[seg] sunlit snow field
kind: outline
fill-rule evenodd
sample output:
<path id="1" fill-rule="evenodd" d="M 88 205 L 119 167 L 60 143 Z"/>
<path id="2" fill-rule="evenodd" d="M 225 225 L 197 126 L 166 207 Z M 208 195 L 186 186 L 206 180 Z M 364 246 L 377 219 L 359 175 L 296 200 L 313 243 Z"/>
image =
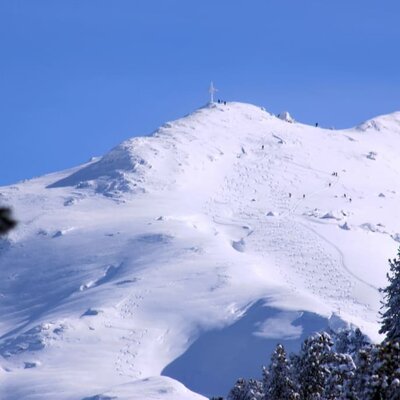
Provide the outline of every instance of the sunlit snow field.
<path id="1" fill-rule="evenodd" d="M 20 224 L 0 245 L 0 367 L 0 397 L 9 400 L 32 399 L 199 399 L 213 395 L 225 395 L 238 376 L 256 376 L 277 342 L 282 342 L 290 350 L 296 350 L 305 337 L 316 330 L 353 323 L 374 340 L 378 340 L 379 288 L 386 285 L 387 259 L 394 256 L 400 243 L 400 112 L 376 118 L 352 129 L 337 131 L 287 122 L 256 106 L 240 103 L 212 104 L 174 122 L 167 123 L 150 136 L 127 140 L 103 156 L 73 169 L 0 188 L 0 203 L 12 205 Z"/>

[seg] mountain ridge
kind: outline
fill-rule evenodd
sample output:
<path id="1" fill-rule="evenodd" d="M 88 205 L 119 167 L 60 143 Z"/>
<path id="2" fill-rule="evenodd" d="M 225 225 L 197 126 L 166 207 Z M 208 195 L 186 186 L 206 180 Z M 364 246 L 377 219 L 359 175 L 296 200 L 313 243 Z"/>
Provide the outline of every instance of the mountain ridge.
<path id="1" fill-rule="evenodd" d="M 263 108 L 249 104 L 228 102 L 224 108 L 209 104 L 173 122 L 166 123 L 149 136 L 145 137 L 136 137 L 125 140 L 107 153 L 97 161 L 79 169 L 71 175 L 52 183 L 47 187 L 52 188 L 67 186 L 77 186 L 88 187 L 93 185 L 93 181 L 99 180 L 95 183 L 96 191 L 109 194 L 113 192 L 136 192 L 144 189 L 139 185 L 147 171 L 152 168 L 152 158 L 157 157 L 162 149 L 157 148 L 157 140 L 172 139 L 171 147 L 178 140 L 178 136 L 169 136 L 171 128 L 183 130 L 181 135 L 192 136 L 185 127 L 190 126 L 194 119 L 194 123 L 203 124 L 197 117 L 208 118 L 211 111 L 220 111 L 229 112 L 231 107 L 245 107 L 253 112 L 258 111 L 257 118 L 262 118 L 266 114 L 270 117 L 275 117 Z M 342 132 L 355 129 L 362 131 L 373 129 L 379 131 L 385 128 L 385 122 L 397 122 L 400 130 L 400 112 L 379 116 L 369 120 L 353 128 L 337 131 Z M 148 161 L 143 153 L 143 148 L 148 150 L 147 155 Z M 136 179 L 126 176 L 133 173 L 137 175 Z M 308 126 L 297 122 L 297 126 Z"/>

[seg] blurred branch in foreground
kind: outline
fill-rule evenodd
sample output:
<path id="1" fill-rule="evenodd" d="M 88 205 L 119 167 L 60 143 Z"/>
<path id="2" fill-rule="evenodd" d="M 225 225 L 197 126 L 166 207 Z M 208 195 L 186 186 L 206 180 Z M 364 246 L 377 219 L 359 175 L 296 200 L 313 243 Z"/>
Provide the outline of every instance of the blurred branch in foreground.
<path id="1" fill-rule="evenodd" d="M 17 222 L 13 219 L 11 209 L 6 207 L 0 207 L 0 235 L 3 235 L 7 233 L 17 225 Z"/>

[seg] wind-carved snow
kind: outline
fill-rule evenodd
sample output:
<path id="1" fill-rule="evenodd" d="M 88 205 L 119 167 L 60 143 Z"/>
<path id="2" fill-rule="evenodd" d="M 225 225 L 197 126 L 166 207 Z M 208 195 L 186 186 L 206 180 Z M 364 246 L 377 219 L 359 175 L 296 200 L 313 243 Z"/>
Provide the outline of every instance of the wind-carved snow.
<path id="1" fill-rule="evenodd" d="M 284 121 L 291 123 L 295 122 L 295 121 L 292 117 L 288 111 L 284 111 L 278 115 L 278 118 Z M 283 141 L 282 142 L 283 144 Z"/>
<path id="2" fill-rule="evenodd" d="M 93 399 L 97 398 L 140 399 L 200 399 L 204 395 L 225 395 L 238 376 L 255 376 L 278 341 L 294 351 L 313 330 L 344 324 L 355 324 L 374 339 L 378 339 L 379 288 L 386 285 L 387 259 L 395 255 L 400 238 L 399 179 L 400 113 L 374 118 L 375 122 L 345 131 L 327 130 L 278 119 L 261 108 L 239 102 L 206 106 L 181 119 L 164 125 L 151 136 L 127 140 L 102 157 L 79 167 L 0 189 L 0 201 L 12 205 L 21 224 L 0 245 L 1 378 L 0 397 L 12 400 L 55 399 Z"/>
<path id="3" fill-rule="evenodd" d="M 135 192 L 144 190 L 143 186 L 140 185 L 147 170 L 152 168 L 151 164 L 140 156 L 137 151 L 140 147 L 140 143 L 141 139 L 134 139 L 124 142 L 116 147 L 99 160 L 89 164 L 68 176 L 53 183 L 47 187 L 52 188 L 71 186 L 78 188 L 93 187 L 97 193 L 110 194 L 121 192 Z M 68 201 L 66 205 L 70 204 Z"/>
<path id="4" fill-rule="evenodd" d="M 380 116 L 370 120 L 366 121 L 358 126 L 356 129 L 363 131 L 367 131 L 374 130 L 379 132 L 382 130 L 391 130 L 389 131 L 400 133 L 400 112 L 397 112 L 387 115 Z"/>
<path id="5" fill-rule="evenodd" d="M 74 187 L 78 189 L 92 189 L 96 192 L 108 196 L 113 196 L 125 193 L 142 193 L 153 186 L 158 190 L 172 183 L 164 176 L 159 179 L 157 170 L 162 166 L 170 169 L 172 173 L 180 169 L 180 164 L 176 160 L 185 156 L 180 155 L 176 158 L 176 144 L 168 138 L 168 129 L 161 128 L 150 138 L 136 138 L 130 139 L 120 144 L 98 160 L 77 170 L 70 175 L 50 184 L 47 188 Z M 67 200 L 67 206 L 74 200 Z M 157 137 L 164 140 L 156 141 Z M 155 173 L 151 170 L 156 167 Z"/>

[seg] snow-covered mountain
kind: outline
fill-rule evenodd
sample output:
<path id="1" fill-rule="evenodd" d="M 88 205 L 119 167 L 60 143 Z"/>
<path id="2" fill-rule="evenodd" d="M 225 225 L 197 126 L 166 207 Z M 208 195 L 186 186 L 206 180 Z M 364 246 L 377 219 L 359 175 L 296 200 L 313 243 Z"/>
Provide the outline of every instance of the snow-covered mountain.
<path id="1" fill-rule="evenodd" d="M 397 157 L 400 146 L 400 113 L 379 117 L 349 130 L 330 130 L 284 121 L 251 104 L 212 104 L 158 129 L 152 136 L 129 139 L 100 158 L 72 169 L 0 188 L 0 203 L 12 206 L 20 224 L 0 245 L 0 383 L 0 398 L 9 400 L 34 399 L 201 399 L 210 395 L 223 395 L 239 376 L 256 376 L 278 340 L 289 350 L 297 348 L 302 340 L 314 330 L 348 324 L 357 325 L 374 340 L 378 340 L 379 287 L 386 286 L 387 258 L 394 256 L 400 241 L 400 164 Z"/>

